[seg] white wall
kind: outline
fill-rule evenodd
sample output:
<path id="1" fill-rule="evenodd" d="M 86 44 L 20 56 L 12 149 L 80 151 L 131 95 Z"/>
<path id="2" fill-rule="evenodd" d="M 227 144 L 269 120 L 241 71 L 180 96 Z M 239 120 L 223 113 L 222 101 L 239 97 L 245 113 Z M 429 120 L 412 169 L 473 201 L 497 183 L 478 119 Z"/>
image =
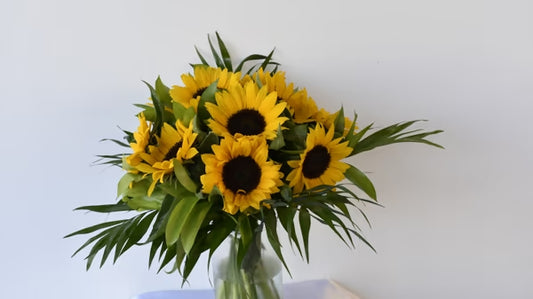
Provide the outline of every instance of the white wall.
<path id="1" fill-rule="evenodd" d="M 96 154 L 113 153 L 117 148 L 98 139 L 122 137 L 117 125 L 129 130 L 136 127 L 134 103 L 143 102 L 149 95 L 141 80 L 154 81 L 159 74 L 168 85 L 180 84 L 179 74 L 189 71 L 188 62 L 196 62 L 193 44 L 207 53 L 206 35 L 218 29 L 237 59 L 255 51 L 265 53 L 276 46 L 276 56 L 291 80 L 306 88 L 319 104 L 334 109 L 342 104 L 347 111 L 358 110 L 361 126 L 374 121 L 378 127 L 407 119 L 429 119 L 422 127 L 447 131 L 433 140 L 446 146 L 446 150 L 407 144 L 370 152 L 351 160 L 370 175 L 378 189 L 380 202 L 387 208 L 367 208 L 374 227 L 364 232 L 379 252 L 375 254 L 363 246 L 350 251 L 327 230 L 315 225 L 312 232 L 311 265 L 304 264 L 285 247 L 294 280 L 332 278 L 366 298 L 533 298 L 533 256 L 531 230 L 533 226 L 532 156 L 533 148 L 531 119 L 533 87 L 533 5 L 531 1 L 462 1 L 392 0 L 370 1 L 139 1 L 3 0 L 0 4 L 0 75 L 2 156 L 0 237 L 0 298 L 125 298 L 144 291 L 179 288 L 179 277 L 147 271 L 147 248 L 135 248 L 115 264 L 85 272 L 82 256 L 71 259 L 70 255 L 85 239 L 61 239 L 65 233 L 107 219 L 106 216 L 71 212 L 75 206 L 113 202 L 116 182 L 122 172 L 118 169 L 90 166 Z M 192 275 L 190 287 L 209 287 L 202 264 Z"/>

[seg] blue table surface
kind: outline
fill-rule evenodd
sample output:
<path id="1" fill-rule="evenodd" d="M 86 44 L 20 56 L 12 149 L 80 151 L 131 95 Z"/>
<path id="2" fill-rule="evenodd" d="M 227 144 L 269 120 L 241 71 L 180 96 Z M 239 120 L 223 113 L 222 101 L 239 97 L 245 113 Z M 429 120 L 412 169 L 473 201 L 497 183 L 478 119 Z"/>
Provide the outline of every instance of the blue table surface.
<path id="1" fill-rule="evenodd" d="M 283 285 L 283 297 L 288 298 L 323 299 L 327 299 L 331 298 L 340 299 L 344 298 L 349 299 L 359 299 L 356 295 L 343 288 L 334 282 L 323 279 L 321 280 L 313 280 L 300 282 L 288 283 Z M 176 290 L 154 291 L 141 294 L 134 297 L 131 299 L 215 299 L 214 289 L 203 289 L 201 290 Z"/>

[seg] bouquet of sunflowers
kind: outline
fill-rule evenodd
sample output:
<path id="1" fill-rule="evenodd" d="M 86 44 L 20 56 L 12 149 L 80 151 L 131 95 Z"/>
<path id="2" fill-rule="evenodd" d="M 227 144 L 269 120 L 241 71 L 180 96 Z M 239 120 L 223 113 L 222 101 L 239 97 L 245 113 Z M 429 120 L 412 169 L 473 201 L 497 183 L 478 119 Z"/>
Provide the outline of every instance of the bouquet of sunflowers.
<path id="1" fill-rule="evenodd" d="M 104 213 L 131 211 L 131 218 L 110 221 L 82 229 L 67 236 L 95 234 L 74 253 L 93 245 L 86 258 L 88 269 L 97 255 L 101 253 L 101 266 L 113 254 L 113 261 L 134 245 L 150 245 L 149 264 L 157 257 L 160 270 L 171 264 L 171 271 L 178 270 L 185 282 L 203 252 L 210 258 L 225 239 L 231 238 L 233 257 L 239 288 L 244 291 L 235 298 L 256 297 L 258 290 L 250 289 L 248 284 L 256 275 L 262 247 L 261 236 L 265 230 L 268 243 L 286 268 L 278 234 L 282 230 L 286 233 L 291 246 L 309 263 L 309 235 L 312 217 L 318 223 L 328 226 L 347 246 L 354 246 L 355 238 L 372 247 L 363 236 L 352 215 L 355 210 L 368 223 L 361 204 L 377 204 L 374 186 L 364 172 L 342 160 L 377 147 L 403 142 L 415 142 L 441 147 L 425 138 L 441 132 L 410 129 L 417 121 L 402 122 L 374 131 L 371 124 L 361 129 L 356 125 L 357 115 L 347 118 L 342 108 L 332 113 L 318 107 L 306 90 L 288 82 L 284 72 L 278 71 L 279 63 L 272 60 L 274 50 L 267 55 L 252 54 L 235 67 L 224 43 L 217 32 L 215 44 L 208 38 L 215 65 L 211 66 L 196 48 L 201 64 L 192 64 L 193 72 L 180 76 L 184 84 L 166 87 L 158 77 L 154 86 L 146 83 L 150 91 L 150 103 L 137 105 L 141 110 L 137 116 L 139 125 L 135 132 L 124 131 L 126 141 L 111 140 L 127 149 L 126 153 L 100 156 L 104 163 L 121 167 L 125 173 L 118 183 L 118 202 L 107 205 L 86 206 L 76 209 Z"/>

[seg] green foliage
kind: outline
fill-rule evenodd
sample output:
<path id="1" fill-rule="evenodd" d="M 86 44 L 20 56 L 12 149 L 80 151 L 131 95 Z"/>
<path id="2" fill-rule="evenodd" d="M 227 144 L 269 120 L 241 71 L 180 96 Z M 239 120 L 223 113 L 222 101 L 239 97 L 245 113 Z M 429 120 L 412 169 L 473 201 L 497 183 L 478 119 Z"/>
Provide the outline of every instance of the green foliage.
<path id="1" fill-rule="evenodd" d="M 350 145 L 353 149 L 352 155 L 371 150 L 382 146 L 405 142 L 422 143 L 440 148 L 444 148 L 441 146 L 424 138 L 444 132 L 441 130 L 436 130 L 428 132 L 423 132 L 423 129 L 407 130 L 408 128 L 420 120 L 406 122 L 398 123 L 379 130 L 363 138 L 366 132 L 371 129 L 371 124 L 362 130 L 348 139 Z"/>

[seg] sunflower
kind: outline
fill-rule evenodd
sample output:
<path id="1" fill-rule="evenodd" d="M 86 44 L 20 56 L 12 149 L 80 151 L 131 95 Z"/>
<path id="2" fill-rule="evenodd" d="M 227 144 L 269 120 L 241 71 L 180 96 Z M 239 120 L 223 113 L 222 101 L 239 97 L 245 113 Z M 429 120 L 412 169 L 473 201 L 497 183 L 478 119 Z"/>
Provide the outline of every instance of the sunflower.
<path id="1" fill-rule="evenodd" d="M 140 124 L 136 132 L 133 133 L 133 135 L 135 142 L 131 142 L 130 146 L 134 152 L 129 156 L 126 159 L 127 164 L 133 167 L 139 164 L 142 160 L 141 156 L 146 150 L 147 145 L 148 147 L 150 136 L 150 127 L 146 120 L 145 116 L 142 113 L 138 116 Z"/>
<path id="2" fill-rule="evenodd" d="M 214 133 L 220 136 L 234 136 L 239 135 L 250 136 L 254 135 L 263 136 L 267 139 L 271 140 L 275 138 L 279 126 L 285 122 L 288 118 L 280 116 L 286 106 L 284 102 L 276 104 L 277 95 L 275 91 L 270 93 L 264 85 L 260 90 L 255 83 L 250 81 L 243 86 L 237 85 L 229 90 L 215 94 L 216 104 L 207 102 L 205 106 L 212 118 L 208 124 Z"/>
<path id="3" fill-rule="evenodd" d="M 278 100 L 283 101 L 287 103 L 287 107 L 293 117 L 294 123 L 305 123 L 315 121 L 312 117 L 318 110 L 317 106 L 313 99 L 307 96 L 307 92 L 305 89 L 301 90 L 296 90 L 293 83 L 286 84 L 285 72 L 277 72 L 273 74 L 269 72 L 264 72 L 263 69 L 259 69 L 259 71 L 254 75 L 253 79 L 262 83 L 262 85 L 267 86 L 269 92 L 275 91 L 278 96 Z"/>
<path id="4" fill-rule="evenodd" d="M 240 73 L 232 73 L 225 69 L 215 68 L 201 65 L 194 67 L 194 76 L 190 74 L 183 74 L 181 78 L 185 86 L 184 87 L 173 85 L 170 91 L 170 95 L 173 100 L 188 108 L 192 106 L 196 110 L 202 93 L 214 82 L 218 80 L 217 84 L 217 88 L 224 90 L 229 89 L 230 87 L 239 83 Z"/>
<path id="5" fill-rule="evenodd" d="M 335 119 L 336 119 L 339 112 L 333 113 L 331 113 L 322 108 L 320 110 L 315 113 L 312 117 L 313 119 L 324 126 L 329 129 L 330 128 L 334 126 Z M 345 116 L 344 118 L 344 122 L 345 126 L 343 135 L 347 135 L 346 134 L 354 122 L 349 118 Z M 356 130 L 358 129 L 357 125 L 355 125 L 354 129 Z"/>
<path id="6" fill-rule="evenodd" d="M 161 129 L 161 136 L 157 137 L 157 145 L 153 145 L 149 146 L 149 153 L 142 153 L 141 156 L 144 162 L 137 165 L 136 169 L 146 174 L 152 174 L 152 183 L 148 190 L 148 195 L 151 195 L 158 181 L 162 183 L 165 175 L 173 172 L 175 159 L 181 163 L 185 160 L 193 158 L 198 152 L 197 148 L 192 147 L 197 134 L 192 132 L 192 122 L 187 128 L 177 120 L 175 128 L 166 122 Z"/>
<path id="7" fill-rule="evenodd" d="M 294 123 L 306 123 L 316 121 L 313 117 L 319 110 L 315 102 L 312 98 L 307 96 L 307 91 L 304 89 L 296 92 L 286 99 L 286 101 L 293 116 Z"/>
<path id="8" fill-rule="evenodd" d="M 242 213 L 249 208 L 260 209 L 260 202 L 266 199 L 270 199 L 270 194 L 279 192 L 278 186 L 282 185 L 281 178 L 283 174 L 279 172 L 280 166 L 275 164 L 271 161 L 267 161 L 268 157 L 268 147 L 265 139 L 258 137 L 244 137 L 239 139 L 235 139 L 231 138 L 224 138 L 219 145 L 213 145 L 212 147 L 214 154 L 203 154 L 201 158 L 205 165 L 205 169 L 206 173 L 200 177 L 203 187 L 203 192 L 210 193 L 215 186 L 222 192 L 224 199 L 224 206 L 223 210 L 231 214 L 235 214 L 239 209 Z"/>
<path id="9" fill-rule="evenodd" d="M 348 156 L 352 151 L 347 142 L 341 142 L 342 138 L 333 139 L 334 135 L 334 128 L 332 127 L 326 132 L 322 125 L 318 124 L 315 129 L 311 129 L 306 140 L 306 149 L 300 156 L 300 160 L 286 162 L 294 169 L 288 175 L 289 186 L 292 187 L 295 193 L 300 193 L 304 188 L 311 188 L 321 185 L 334 185 L 338 182 L 344 179 L 344 173 L 350 166 L 340 160 Z"/>

